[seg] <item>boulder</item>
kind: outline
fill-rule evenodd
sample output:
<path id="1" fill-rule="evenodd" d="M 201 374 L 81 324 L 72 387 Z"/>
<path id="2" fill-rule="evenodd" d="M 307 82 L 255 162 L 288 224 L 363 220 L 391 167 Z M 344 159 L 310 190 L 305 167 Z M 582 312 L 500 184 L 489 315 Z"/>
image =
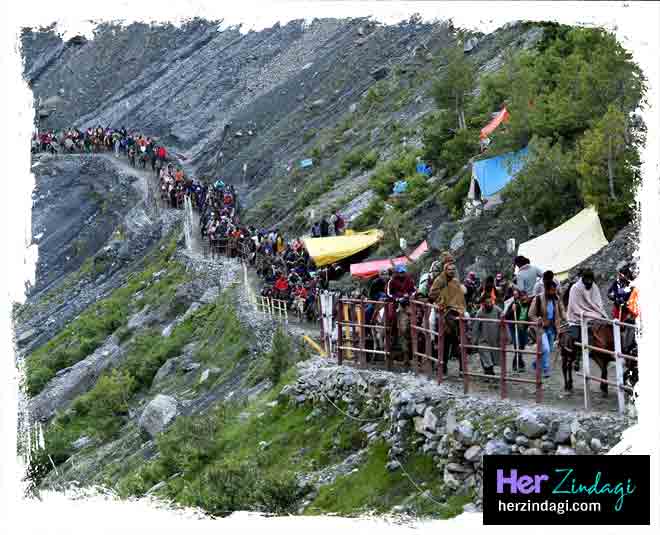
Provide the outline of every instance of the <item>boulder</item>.
<path id="1" fill-rule="evenodd" d="M 455 439 L 462 444 L 466 446 L 472 445 L 474 438 L 474 428 L 471 422 L 467 420 L 464 420 L 459 423 L 455 429 L 453 434 Z"/>
<path id="2" fill-rule="evenodd" d="M 487 442 L 484 447 L 484 455 L 507 455 L 511 453 L 511 448 L 508 444 L 501 440 L 496 439 L 492 439 Z"/>
<path id="3" fill-rule="evenodd" d="M 138 421 L 138 425 L 149 437 L 153 438 L 164 431 L 175 419 L 179 414 L 179 405 L 176 399 L 170 396 L 159 394 L 147 404 Z"/>
<path id="4" fill-rule="evenodd" d="M 464 457 L 466 461 L 474 463 L 480 460 L 483 451 L 481 447 L 477 445 L 474 445 L 468 448 L 464 454 Z"/>
<path id="5" fill-rule="evenodd" d="M 450 472 L 462 474 L 465 473 L 470 473 L 474 470 L 470 467 L 465 466 L 458 463 L 451 462 L 446 465 L 446 470 L 450 471 Z"/>
<path id="6" fill-rule="evenodd" d="M 590 443 L 590 447 L 594 452 L 598 453 L 603 449 L 601 441 L 597 438 L 592 438 Z"/>
<path id="7" fill-rule="evenodd" d="M 557 430 L 554 435 L 554 442 L 558 444 L 569 444 L 571 436 L 571 424 L 566 421 L 561 421 L 558 426 Z"/>
<path id="8" fill-rule="evenodd" d="M 437 430 L 438 418 L 434 413 L 432 407 L 427 407 L 424 412 L 423 421 L 423 429 L 431 432 L 435 432 Z"/>
<path id="9" fill-rule="evenodd" d="M 199 384 L 202 384 L 206 382 L 212 376 L 217 376 L 221 374 L 223 370 L 213 367 L 215 368 L 210 368 L 203 371 L 200 377 Z"/>
<path id="10" fill-rule="evenodd" d="M 530 411 L 524 411 L 518 418 L 516 422 L 519 432 L 526 436 L 528 438 L 536 438 L 541 436 L 546 433 L 547 429 L 546 425 L 542 423 L 534 412 Z"/>
<path id="11" fill-rule="evenodd" d="M 529 439 L 525 436 L 523 435 L 519 435 L 521 436 L 516 437 L 515 442 L 518 446 L 525 446 L 525 447 L 529 445 Z"/>
<path id="12" fill-rule="evenodd" d="M 414 428 L 415 428 L 415 432 L 418 433 L 422 434 L 425 430 L 424 425 L 424 419 L 418 416 L 413 418 Z"/>
<path id="13" fill-rule="evenodd" d="M 471 38 L 466 39 L 464 43 L 463 48 L 464 53 L 468 53 L 472 51 L 478 44 L 479 40 L 475 37 L 471 37 Z"/>
<path id="14" fill-rule="evenodd" d="M 326 100 L 322 98 L 314 101 L 310 104 L 310 108 L 313 109 L 319 109 L 326 105 Z"/>

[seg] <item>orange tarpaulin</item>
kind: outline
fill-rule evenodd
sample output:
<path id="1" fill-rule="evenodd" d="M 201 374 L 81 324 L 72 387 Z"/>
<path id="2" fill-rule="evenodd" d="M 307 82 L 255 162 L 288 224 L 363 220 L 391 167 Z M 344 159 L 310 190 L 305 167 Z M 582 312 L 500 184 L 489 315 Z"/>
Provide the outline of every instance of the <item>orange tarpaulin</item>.
<path id="1" fill-rule="evenodd" d="M 408 264 L 409 262 L 408 257 L 404 256 L 396 258 L 370 261 L 357 264 L 351 264 L 350 269 L 351 275 L 356 278 L 367 279 L 374 277 L 383 269 L 393 268 L 396 264 Z M 426 241 L 423 241 L 409 256 L 410 259 L 414 261 L 418 260 L 428 249 L 428 245 Z"/>
<path id="2" fill-rule="evenodd" d="M 506 121 L 509 119 L 510 115 L 505 106 L 485 127 L 481 129 L 480 139 L 483 139 L 489 136 L 501 123 Z"/>

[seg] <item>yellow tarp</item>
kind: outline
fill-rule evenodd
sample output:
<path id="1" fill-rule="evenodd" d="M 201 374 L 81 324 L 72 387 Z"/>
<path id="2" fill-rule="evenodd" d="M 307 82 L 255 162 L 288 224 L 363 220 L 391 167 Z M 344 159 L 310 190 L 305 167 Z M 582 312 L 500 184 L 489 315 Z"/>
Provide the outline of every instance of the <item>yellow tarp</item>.
<path id="1" fill-rule="evenodd" d="M 304 238 L 303 242 L 310 256 L 314 261 L 317 267 L 321 267 L 336 262 L 353 255 L 367 248 L 381 240 L 383 236 L 382 230 L 373 229 L 362 232 L 358 232 L 348 235 L 332 237 L 318 238 Z"/>
<path id="2" fill-rule="evenodd" d="M 608 243 L 604 235 L 597 212 L 594 207 L 588 207 L 558 227 L 545 234 L 520 245 L 518 254 L 527 257 L 532 264 L 544 270 L 552 270 L 560 281 L 565 279 L 571 269 L 598 251 Z"/>

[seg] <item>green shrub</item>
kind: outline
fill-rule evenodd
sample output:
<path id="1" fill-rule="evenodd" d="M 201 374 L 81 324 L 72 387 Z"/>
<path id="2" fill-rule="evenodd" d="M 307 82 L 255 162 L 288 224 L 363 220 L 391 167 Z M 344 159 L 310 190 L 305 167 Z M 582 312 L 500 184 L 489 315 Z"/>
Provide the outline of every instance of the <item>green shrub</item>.
<path id="1" fill-rule="evenodd" d="M 360 166 L 362 170 L 369 170 L 375 167 L 377 163 L 379 158 L 379 154 L 376 150 L 372 149 L 364 154 L 360 162 Z"/>
<path id="2" fill-rule="evenodd" d="M 421 152 L 419 151 L 402 151 L 397 157 L 387 162 L 380 164 L 370 178 L 369 185 L 380 198 L 385 199 L 391 195 L 394 182 L 411 177 L 416 173 L 417 158 Z"/>
<path id="3" fill-rule="evenodd" d="M 102 438 L 106 438 L 113 435 L 118 429 L 121 422 L 120 418 L 128 413 L 128 401 L 132 394 L 135 387 L 135 381 L 131 375 L 124 371 L 113 370 L 110 374 L 103 375 L 89 392 L 77 398 L 72 405 L 76 415 L 91 420 L 95 424 L 94 434 Z"/>
<path id="4" fill-rule="evenodd" d="M 205 470 L 200 479 L 195 480 L 184 488 L 182 495 L 183 502 L 189 505 L 202 508 L 214 516 L 224 516 L 239 510 L 249 510 L 254 509 L 253 495 L 257 478 L 257 472 L 253 464 L 247 462 L 236 465 L 230 465 L 220 462 L 212 465 Z"/>
<path id="5" fill-rule="evenodd" d="M 460 218 L 463 213 L 465 204 L 469 190 L 471 181 L 471 176 L 469 173 L 465 173 L 459 181 L 451 188 L 440 195 L 443 202 L 447 207 L 455 218 Z"/>
<path id="6" fill-rule="evenodd" d="M 286 472 L 276 475 L 267 475 L 259 479 L 255 494 L 255 500 L 259 509 L 262 511 L 274 514 L 292 514 L 296 512 L 297 508 L 297 504 L 309 490 L 307 487 L 301 487 L 295 474 L 291 472 Z"/>

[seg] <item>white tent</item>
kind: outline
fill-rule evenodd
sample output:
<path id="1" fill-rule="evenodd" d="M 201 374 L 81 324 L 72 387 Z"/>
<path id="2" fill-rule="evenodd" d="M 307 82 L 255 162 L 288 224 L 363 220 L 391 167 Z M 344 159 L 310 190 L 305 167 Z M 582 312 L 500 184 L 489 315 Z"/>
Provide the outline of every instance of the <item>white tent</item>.
<path id="1" fill-rule="evenodd" d="M 570 270 L 608 244 L 603 232 L 598 215 L 594 207 L 588 207 L 558 227 L 540 236 L 520 245 L 518 254 L 526 257 L 535 265 L 545 270 L 551 269 L 559 280 L 565 279 Z"/>

